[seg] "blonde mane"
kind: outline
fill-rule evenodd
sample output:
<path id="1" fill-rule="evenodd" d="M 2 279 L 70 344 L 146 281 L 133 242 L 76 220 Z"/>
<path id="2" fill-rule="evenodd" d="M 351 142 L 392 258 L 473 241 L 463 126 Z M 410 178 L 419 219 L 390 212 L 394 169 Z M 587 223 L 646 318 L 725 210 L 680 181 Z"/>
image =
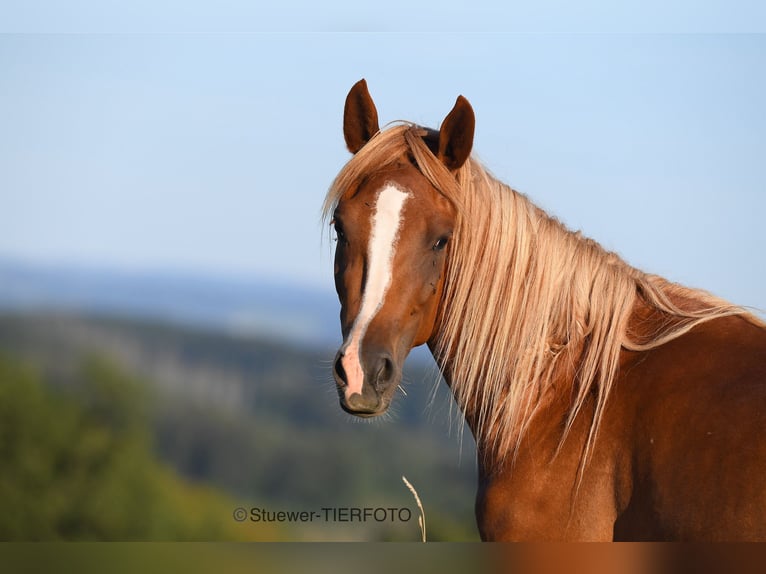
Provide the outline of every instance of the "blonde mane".
<path id="1" fill-rule="evenodd" d="M 562 441 L 591 395 L 596 400 L 586 448 L 586 459 L 595 438 L 617 373 L 621 349 L 637 351 L 652 349 L 679 337 L 704 321 L 731 315 L 745 315 L 750 322 L 761 323 L 746 311 L 702 291 L 686 288 L 637 270 L 595 242 L 569 230 L 531 203 L 526 197 L 492 177 L 473 157 L 453 174 L 431 152 L 423 139 L 425 129 L 406 123 L 376 134 L 344 167 L 329 190 L 323 206 L 324 217 L 328 220 L 339 200 L 368 175 L 408 156 L 436 189 L 452 202 L 458 211 L 448 257 L 438 339 L 431 348 L 461 408 L 472 415 L 476 442 L 498 461 L 515 451 L 546 390 L 564 373 L 571 373 L 572 400 Z M 649 332 L 631 333 L 630 320 L 639 301 L 663 319 Z"/>

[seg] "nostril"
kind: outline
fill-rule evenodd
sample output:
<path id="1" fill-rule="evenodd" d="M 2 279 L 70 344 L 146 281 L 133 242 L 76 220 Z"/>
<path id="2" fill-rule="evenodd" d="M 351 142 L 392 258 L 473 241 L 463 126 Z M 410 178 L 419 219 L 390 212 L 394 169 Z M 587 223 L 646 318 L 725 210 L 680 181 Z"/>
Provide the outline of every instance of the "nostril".
<path id="1" fill-rule="evenodd" d="M 394 364 L 390 357 L 385 356 L 380 358 L 378 368 L 375 379 L 379 383 L 387 383 L 393 378 L 394 372 Z"/>
<path id="2" fill-rule="evenodd" d="M 342 361 L 343 356 L 339 355 L 336 360 L 334 366 L 334 370 L 336 377 L 337 381 L 344 386 L 348 384 L 345 370 L 343 366 Z"/>
<path id="3" fill-rule="evenodd" d="M 391 380 L 394 374 L 394 365 L 391 359 L 386 357 L 384 360 L 384 370 L 383 372 L 385 380 Z"/>

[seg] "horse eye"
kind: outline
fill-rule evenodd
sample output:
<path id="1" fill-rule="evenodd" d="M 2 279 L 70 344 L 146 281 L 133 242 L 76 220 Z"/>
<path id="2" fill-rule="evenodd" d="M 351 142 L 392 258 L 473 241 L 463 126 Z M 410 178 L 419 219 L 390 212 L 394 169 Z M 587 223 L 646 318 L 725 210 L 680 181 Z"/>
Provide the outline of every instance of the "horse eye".
<path id="1" fill-rule="evenodd" d="M 330 224 L 334 229 L 336 236 L 333 241 L 339 241 L 346 242 L 346 237 L 344 232 L 339 221 L 334 216 L 330 222 Z"/>
<path id="2" fill-rule="evenodd" d="M 439 251 L 443 250 L 446 246 L 448 242 L 449 238 L 446 236 L 442 236 L 444 237 L 439 238 L 433 246 L 432 249 L 435 251 Z"/>

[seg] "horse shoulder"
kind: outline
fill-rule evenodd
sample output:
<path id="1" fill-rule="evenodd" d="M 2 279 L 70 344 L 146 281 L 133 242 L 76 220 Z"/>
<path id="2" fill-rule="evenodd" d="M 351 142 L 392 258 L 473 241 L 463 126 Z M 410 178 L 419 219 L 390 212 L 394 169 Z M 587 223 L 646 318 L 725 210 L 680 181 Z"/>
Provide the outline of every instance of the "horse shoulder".
<path id="1" fill-rule="evenodd" d="M 616 414 L 630 415 L 627 419 L 611 421 L 611 425 L 627 424 L 630 428 L 625 447 L 630 450 L 630 497 L 617 522 L 616 536 L 629 538 L 719 540 L 766 538 L 766 442 L 761 438 L 766 422 L 766 330 L 739 317 L 714 319 L 698 326 L 679 338 L 648 352 L 630 353 L 615 390 Z"/>

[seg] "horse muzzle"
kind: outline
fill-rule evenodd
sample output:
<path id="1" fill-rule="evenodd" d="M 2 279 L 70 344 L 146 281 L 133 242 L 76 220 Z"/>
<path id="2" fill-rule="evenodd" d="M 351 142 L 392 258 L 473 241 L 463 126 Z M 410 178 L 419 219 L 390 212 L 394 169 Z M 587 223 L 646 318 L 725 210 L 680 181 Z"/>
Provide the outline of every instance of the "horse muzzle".
<path id="1" fill-rule="evenodd" d="M 401 371 L 389 352 L 378 350 L 371 350 L 363 353 L 361 357 L 361 369 L 357 369 L 357 374 L 348 372 L 346 368 L 345 349 L 341 348 L 337 353 L 334 364 L 333 373 L 336 382 L 341 408 L 352 415 L 363 417 L 373 417 L 383 414 L 389 407 L 393 393 L 401 377 Z"/>

